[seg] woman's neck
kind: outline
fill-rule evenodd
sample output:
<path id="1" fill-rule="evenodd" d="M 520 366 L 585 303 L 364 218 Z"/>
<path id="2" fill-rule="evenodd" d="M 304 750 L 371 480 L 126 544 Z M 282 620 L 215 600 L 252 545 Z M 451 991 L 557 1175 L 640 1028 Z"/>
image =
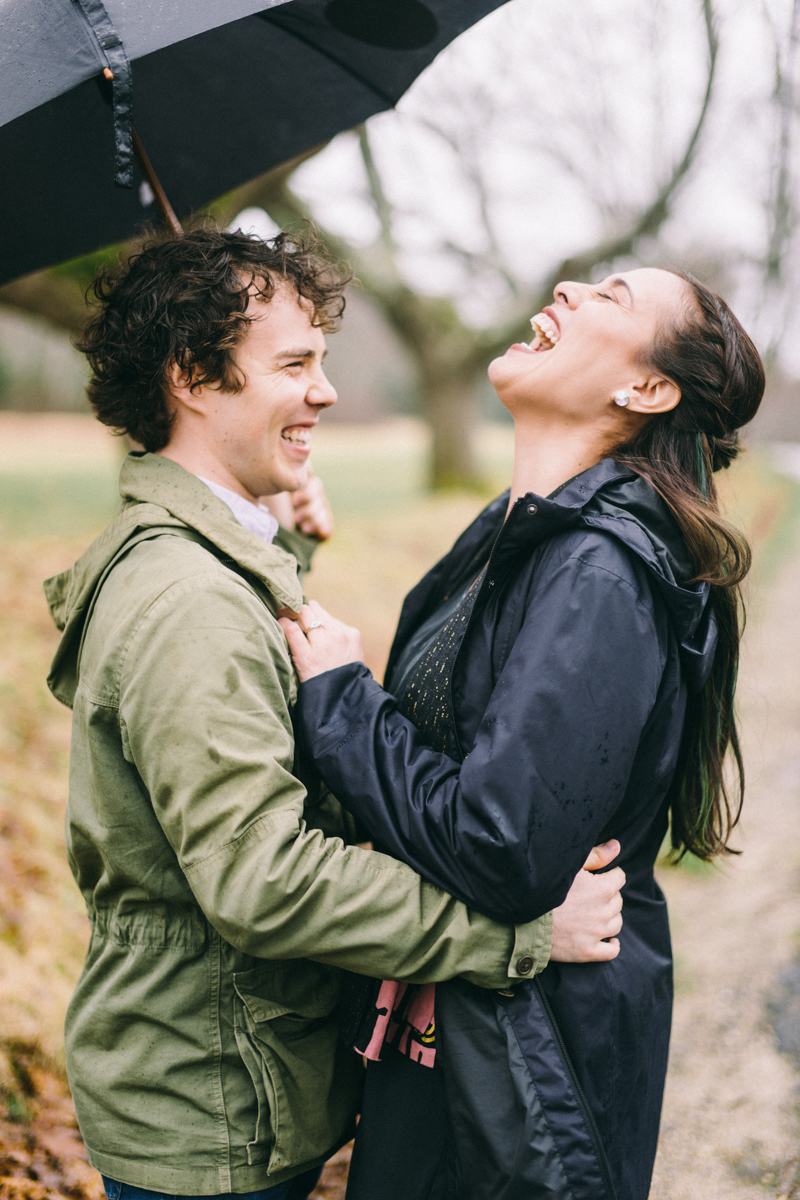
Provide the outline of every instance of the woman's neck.
<path id="1" fill-rule="evenodd" d="M 515 452 L 509 509 L 519 497 L 531 492 L 544 498 L 565 482 L 599 462 L 606 454 L 606 439 L 598 437 L 598 430 L 550 421 L 544 423 L 529 419 L 515 422 Z"/>

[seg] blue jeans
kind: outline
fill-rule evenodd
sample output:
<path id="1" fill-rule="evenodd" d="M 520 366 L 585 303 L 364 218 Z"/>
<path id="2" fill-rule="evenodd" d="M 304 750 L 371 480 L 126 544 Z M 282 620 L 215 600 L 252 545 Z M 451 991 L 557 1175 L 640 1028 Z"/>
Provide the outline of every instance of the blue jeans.
<path id="1" fill-rule="evenodd" d="M 321 1168 L 316 1168 L 282 1184 L 269 1188 L 244 1194 L 229 1194 L 209 1196 L 180 1197 L 170 1194 L 155 1192 L 113 1180 L 102 1176 L 108 1200 L 305 1200 L 314 1189 L 321 1174 Z"/>

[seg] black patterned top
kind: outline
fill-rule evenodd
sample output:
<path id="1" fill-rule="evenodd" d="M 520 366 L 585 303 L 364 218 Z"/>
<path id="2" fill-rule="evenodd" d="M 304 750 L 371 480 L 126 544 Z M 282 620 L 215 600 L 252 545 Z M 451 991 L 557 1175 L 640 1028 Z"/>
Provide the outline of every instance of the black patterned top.
<path id="1" fill-rule="evenodd" d="M 445 602 L 419 629 L 406 645 L 386 686 L 396 698 L 401 712 L 416 728 L 430 748 L 459 760 L 461 755 L 452 725 L 449 697 L 449 686 L 455 660 L 464 637 L 486 569 L 465 588 Z"/>

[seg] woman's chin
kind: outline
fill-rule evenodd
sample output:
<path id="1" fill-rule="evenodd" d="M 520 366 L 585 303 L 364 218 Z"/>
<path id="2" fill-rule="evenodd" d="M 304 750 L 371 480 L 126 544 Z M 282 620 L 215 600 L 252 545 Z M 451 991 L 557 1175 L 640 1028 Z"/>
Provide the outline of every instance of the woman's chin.
<path id="1" fill-rule="evenodd" d="M 520 394 L 527 392 L 531 386 L 529 382 L 533 377 L 538 375 L 546 360 L 546 354 L 540 355 L 532 352 L 524 353 L 513 348 L 503 356 L 492 361 L 488 370 L 488 378 L 504 406 L 509 407 L 503 393 L 512 393 L 518 398 Z"/>

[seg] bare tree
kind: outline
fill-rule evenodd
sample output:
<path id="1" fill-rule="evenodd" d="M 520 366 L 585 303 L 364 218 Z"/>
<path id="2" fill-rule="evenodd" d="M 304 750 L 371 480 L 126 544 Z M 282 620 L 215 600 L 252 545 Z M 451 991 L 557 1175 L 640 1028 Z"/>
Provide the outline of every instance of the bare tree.
<path id="1" fill-rule="evenodd" d="M 365 292 L 376 302 L 415 363 L 421 411 L 434 433 L 430 478 L 433 486 L 473 486 L 480 482 L 472 440 L 480 387 L 488 362 L 514 341 L 530 337 L 528 318 L 551 298 L 555 284 L 563 278 L 586 280 L 597 267 L 633 258 L 643 243 L 654 240 L 671 213 L 675 197 L 694 164 L 712 100 L 719 51 L 712 0 L 700 0 L 700 57 L 705 54 L 705 67 L 696 107 L 676 151 L 663 162 L 663 140 L 651 169 L 638 171 L 638 195 L 625 186 L 622 199 L 613 187 L 615 150 L 626 113 L 612 112 L 601 81 L 597 80 L 597 101 L 564 116 L 556 100 L 545 130 L 535 121 L 524 121 L 527 97 L 516 72 L 498 98 L 483 46 L 483 73 L 468 90 L 459 77 L 417 105 L 405 123 L 448 149 L 461 174 L 460 185 L 470 198 L 475 216 L 468 243 L 446 227 L 432 253 L 455 263 L 461 280 L 449 294 L 431 294 L 410 279 L 407 248 L 409 220 L 414 217 L 400 200 L 390 198 L 392 167 L 380 166 L 372 132 L 363 127 L 356 131 L 366 190 L 376 228 L 375 238 L 365 246 L 321 228 L 319 214 L 300 199 L 288 175 L 257 180 L 230 200 L 230 211 L 254 204 L 263 207 L 280 226 L 291 229 L 311 219 L 333 252 L 352 262 Z M 595 203 L 601 234 L 591 244 L 532 276 L 516 260 L 489 144 L 502 124 L 513 131 L 521 161 L 535 149 Z M 563 51 L 561 69 L 575 85 L 590 68 L 600 70 L 587 45 L 579 55 L 572 41 Z M 472 288 L 493 299 L 493 311 L 468 319 L 463 296 Z M 493 47 L 509 76 L 508 47 Z M 580 137 L 563 137 L 564 126 L 571 118 Z M 652 103 L 654 124 L 664 117 L 660 104 Z M 528 205 L 530 221 L 537 219 L 536 204 Z M 551 126 L 559 130 L 558 140 L 548 136 Z"/>

